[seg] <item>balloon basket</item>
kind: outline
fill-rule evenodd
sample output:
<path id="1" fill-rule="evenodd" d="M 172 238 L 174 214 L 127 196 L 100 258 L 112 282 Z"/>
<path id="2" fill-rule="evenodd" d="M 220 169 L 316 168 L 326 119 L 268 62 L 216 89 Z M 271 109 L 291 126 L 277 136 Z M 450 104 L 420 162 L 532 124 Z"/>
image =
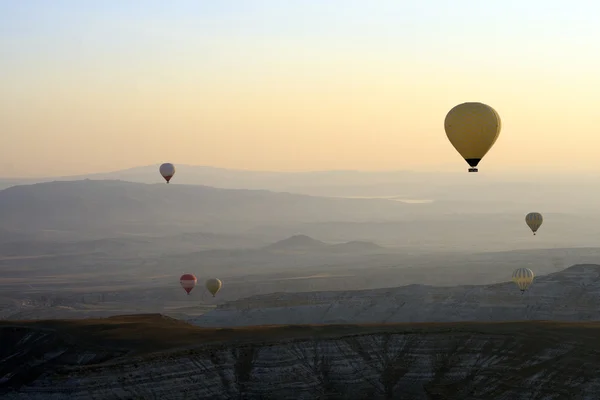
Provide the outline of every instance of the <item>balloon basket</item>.
<path id="1" fill-rule="evenodd" d="M 468 172 L 478 172 L 478 169 L 476 168 L 470 168 L 469 167 Z"/>

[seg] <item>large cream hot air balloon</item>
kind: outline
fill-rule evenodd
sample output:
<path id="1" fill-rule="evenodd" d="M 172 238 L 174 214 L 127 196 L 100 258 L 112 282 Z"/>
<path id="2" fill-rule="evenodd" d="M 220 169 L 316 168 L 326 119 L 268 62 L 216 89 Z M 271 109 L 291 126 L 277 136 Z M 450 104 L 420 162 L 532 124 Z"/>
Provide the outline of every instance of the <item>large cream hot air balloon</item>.
<path id="1" fill-rule="evenodd" d="M 169 163 L 164 163 L 160 166 L 159 171 L 160 173 L 166 181 L 168 184 L 171 179 L 175 173 L 175 167 L 173 164 Z"/>
<path id="2" fill-rule="evenodd" d="M 512 281 L 518 286 L 522 293 L 529 288 L 533 281 L 534 277 L 534 273 L 528 268 L 517 268 L 513 273 L 512 277 Z"/>
<path id="3" fill-rule="evenodd" d="M 211 278 L 206 281 L 206 287 L 211 294 L 215 297 L 216 293 L 220 290 L 222 286 L 222 282 L 219 279 L 215 278 Z"/>
<path id="4" fill-rule="evenodd" d="M 190 293 L 196 285 L 197 281 L 197 278 L 192 274 L 183 274 L 180 278 L 180 284 L 182 287 L 187 293 L 189 295 Z"/>
<path id="5" fill-rule="evenodd" d="M 444 126 L 448 139 L 458 152 L 466 161 L 470 165 L 469 172 L 478 172 L 477 165 L 494 144 L 498 138 L 501 128 L 501 119 L 497 112 L 490 106 L 476 102 L 467 102 L 456 106 L 449 111 L 444 122 Z"/>
<path id="6" fill-rule="evenodd" d="M 528 214 L 527 214 L 525 218 L 525 223 L 529 226 L 533 233 L 533 235 L 536 235 L 537 230 L 539 229 L 543 222 L 543 218 L 541 214 L 536 212 L 532 212 Z"/>

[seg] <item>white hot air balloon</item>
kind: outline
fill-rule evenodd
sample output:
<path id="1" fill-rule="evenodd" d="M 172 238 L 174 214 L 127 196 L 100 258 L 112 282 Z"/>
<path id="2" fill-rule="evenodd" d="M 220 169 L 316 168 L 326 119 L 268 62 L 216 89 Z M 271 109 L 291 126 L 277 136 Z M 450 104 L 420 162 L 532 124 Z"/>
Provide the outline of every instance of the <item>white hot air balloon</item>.
<path id="1" fill-rule="evenodd" d="M 159 170 L 160 174 L 161 174 L 168 184 L 174 175 L 176 170 L 174 165 L 170 163 L 164 163 L 160 166 Z"/>

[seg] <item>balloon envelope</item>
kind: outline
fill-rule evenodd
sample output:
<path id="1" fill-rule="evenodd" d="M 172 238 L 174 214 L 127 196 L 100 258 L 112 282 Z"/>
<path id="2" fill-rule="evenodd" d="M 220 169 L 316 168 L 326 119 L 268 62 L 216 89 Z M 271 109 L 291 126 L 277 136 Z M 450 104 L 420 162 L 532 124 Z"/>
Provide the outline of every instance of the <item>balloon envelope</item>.
<path id="1" fill-rule="evenodd" d="M 219 279 L 215 278 L 211 278 L 206 281 L 206 287 L 208 290 L 213 296 L 214 297 L 219 290 L 220 290 L 222 286 L 222 282 Z"/>
<path id="2" fill-rule="evenodd" d="M 536 212 L 532 212 L 528 214 L 527 214 L 525 218 L 525 223 L 529 226 L 533 233 L 535 235 L 538 229 L 539 229 L 543 222 L 543 218 L 541 214 Z"/>
<path id="3" fill-rule="evenodd" d="M 180 278 L 180 284 L 185 291 L 189 294 L 194 287 L 196 286 L 197 282 L 197 278 L 192 274 L 183 274 Z"/>
<path id="4" fill-rule="evenodd" d="M 534 273 L 528 268 L 519 268 L 514 271 L 512 276 L 512 280 L 519 288 L 522 292 L 528 289 L 532 283 L 534 278 Z"/>
<path id="5" fill-rule="evenodd" d="M 163 163 L 159 168 L 160 173 L 166 181 L 168 184 L 171 179 L 175 173 L 175 167 L 173 164 L 169 163 Z"/>
<path id="6" fill-rule="evenodd" d="M 466 102 L 458 105 L 451 109 L 446 116 L 444 123 L 444 127 L 448 138 L 452 145 L 471 167 L 468 172 L 477 172 L 476 166 L 495 143 L 499 135 L 501 128 L 501 120 L 499 114 L 491 107 L 485 104 L 477 102 Z"/>

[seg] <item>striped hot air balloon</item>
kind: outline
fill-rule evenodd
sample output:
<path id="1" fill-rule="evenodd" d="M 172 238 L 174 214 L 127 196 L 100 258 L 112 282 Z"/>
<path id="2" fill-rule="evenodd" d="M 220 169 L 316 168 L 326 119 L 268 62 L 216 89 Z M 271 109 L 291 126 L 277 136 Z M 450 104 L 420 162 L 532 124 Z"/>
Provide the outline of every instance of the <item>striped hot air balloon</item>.
<path id="1" fill-rule="evenodd" d="M 522 293 L 529 288 L 532 283 L 534 278 L 534 274 L 531 269 L 527 268 L 518 268 L 513 272 L 512 277 L 512 281 L 518 286 Z"/>
<path id="2" fill-rule="evenodd" d="M 189 295 L 190 293 L 196 285 L 197 283 L 197 278 L 192 274 L 185 274 L 180 277 L 180 283 L 182 287 L 187 293 Z"/>
<path id="3" fill-rule="evenodd" d="M 536 235 L 537 230 L 539 229 L 543 222 L 543 218 L 541 214 L 537 212 L 532 212 L 528 214 L 527 214 L 525 218 L 525 223 L 529 226 L 533 233 L 533 235 Z"/>

